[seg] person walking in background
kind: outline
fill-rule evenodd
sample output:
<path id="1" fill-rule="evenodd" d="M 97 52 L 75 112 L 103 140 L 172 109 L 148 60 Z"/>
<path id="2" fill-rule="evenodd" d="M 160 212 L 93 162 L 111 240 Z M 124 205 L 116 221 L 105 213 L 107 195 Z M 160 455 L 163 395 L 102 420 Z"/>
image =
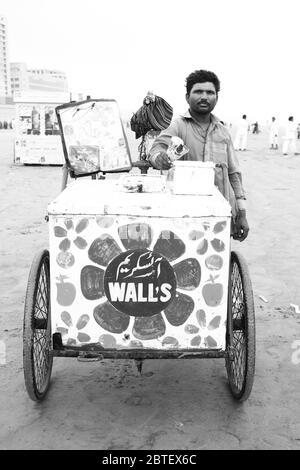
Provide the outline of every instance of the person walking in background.
<path id="1" fill-rule="evenodd" d="M 270 127 L 269 141 L 270 145 L 270 149 L 278 149 L 278 139 L 279 127 L 275 117 L 272 117 L 272 121 Z"/>
<path id="2" fill-rule="evenodd" d="M 296 147 L 296 134 L 297 126 L 295 122 L 294 121 L 294 117 L 290 116 L 286 125 L 283 140 L 283 156 L 287 156 L 289 151 L 290 151 L 295 154 L 293 155 L 298 155 Z"/>
<path id="3" fill-rule="evenodd" d="M 234 146 L 235 150 L 246 150 L 247 148 L 248 127 L 247 116 L 243 114 L 242 118 L 238 124 L 236 136 L 234 142 Z"/>
<path id="4" fill-rule="evenodd" d="M 253 129 L 252 133 L 254 134 L 258 134 L 259 132 L 258 122 L 256 121 L 253 125 Z"/>

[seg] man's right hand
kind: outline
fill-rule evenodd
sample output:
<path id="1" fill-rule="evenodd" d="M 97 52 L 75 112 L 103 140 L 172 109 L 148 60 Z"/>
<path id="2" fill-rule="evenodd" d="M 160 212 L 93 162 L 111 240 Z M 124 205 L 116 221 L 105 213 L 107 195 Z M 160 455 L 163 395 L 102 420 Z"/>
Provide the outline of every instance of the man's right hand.
<path id="1" fill-rule="evenodd" d="M 246 216 L 246 210 L 244 209 L 238 211 L 238 214 L 236 219 L 234 228 L 233 239 L 240 241 L 240 242 L 246 239 L 248 235 L 249 229 L 249 227 Z"/>
<path id="2" fill-rule="evenodd" d="M 168 156 L 165 152 L 160 152 L 154 155 L 153 156 L 153 165 L 156 169 L 163 170 L 169 170 L 172 166 L 172 162 Z"/>

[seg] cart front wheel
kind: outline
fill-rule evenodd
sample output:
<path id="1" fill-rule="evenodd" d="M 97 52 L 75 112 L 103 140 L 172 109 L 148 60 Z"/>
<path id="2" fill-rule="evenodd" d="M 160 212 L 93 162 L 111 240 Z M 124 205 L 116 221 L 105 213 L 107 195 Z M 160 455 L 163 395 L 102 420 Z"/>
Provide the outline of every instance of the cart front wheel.
<path id="1" fill-rule="evenodd" d="M 229 286 L 227 334 L 227 347 L 229 354 L 226 358 L 226 366 L 230 389 L 232 394 L 237 400 L 242 401 L 246 400 L 250 395 L 253 385 L 255 369 L 255 318 L 253 294 L 251 282 L 247 264 L 242 255 L 233 251 L 231 255 Z"/>
<path id="2" fill-rule="evenodd" d="M 32 263 L 29 276 L 25 301 L 23 333 L 23 362 L 25 383 L 27 391 L 31 399 L 35 401 L 41 401 L 45 396 L 49 386 L 52 368 L 53 357 L 51 353 L 52 345 L 51 338 L 50 295 L 50 277 L 49 254 L 48 250 L 41 250 L 35 257 Z"/>

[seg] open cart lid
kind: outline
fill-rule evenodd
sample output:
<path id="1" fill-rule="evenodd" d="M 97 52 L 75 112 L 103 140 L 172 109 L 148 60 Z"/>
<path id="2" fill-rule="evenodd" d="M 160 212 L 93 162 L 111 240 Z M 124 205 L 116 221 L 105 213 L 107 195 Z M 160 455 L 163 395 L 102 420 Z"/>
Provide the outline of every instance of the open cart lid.
<path id="1" fill-rule="evenodd" d="M 54 201 L 49 204 L 48 211 L 49 215 L 119 215 L 174 218 L 174 217 L 231 216 L 231 207 L 216 187 L 212 195 L 205 196 L 193 195 L 175 195 L 168 191 L 162 192 L 141 193 L 139 192 L 123 192 L 118 179 L 99 180 L 85 179 L 77 179 L 70 184 Z"/>
<path id="2" fill-rule="evenodd" d="M 62 143 L 66 163 L 69 169 L 73 171 L 73 176 L 83 176 L 99 172 L 118 172 L 130 170 L 132 166 L 130 152 L 126 136 L 117 103 L 114 99 L 89 99 L 81 102 L 72 102 L 56 107 L 56 113 L 61 133 Z"/>

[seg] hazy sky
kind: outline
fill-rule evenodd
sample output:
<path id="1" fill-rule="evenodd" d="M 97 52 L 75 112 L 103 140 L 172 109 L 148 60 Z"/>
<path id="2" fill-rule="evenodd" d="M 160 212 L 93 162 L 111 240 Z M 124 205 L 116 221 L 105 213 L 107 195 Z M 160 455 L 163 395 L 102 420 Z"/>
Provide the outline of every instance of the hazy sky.
<path id="1" fill-rule="evenodd" d="M 143 98 L 149 89 L 166 99 L 174 108 L 175 114 L 185 110 L 185 78 L 192 71 L 201 68 L 215 71 L 221 80 L 221 90 L 215 114 L 224 119 L 234 120 L 245 112 L 251 120 L 268 119 L 273 115 L 284 121 L 291 114 L 300 120 L 300 0 L 88 0 L 0 0 L 0 14 L 6 16 L 8 22 L 9 54 L 11 62 L 25 62 L 29 68 L 52 68 L 66 71 L 71 91 L 87 93 L 94 98 L 116 98 L 122 110 L 135 111 L 142 103 Z"/>

